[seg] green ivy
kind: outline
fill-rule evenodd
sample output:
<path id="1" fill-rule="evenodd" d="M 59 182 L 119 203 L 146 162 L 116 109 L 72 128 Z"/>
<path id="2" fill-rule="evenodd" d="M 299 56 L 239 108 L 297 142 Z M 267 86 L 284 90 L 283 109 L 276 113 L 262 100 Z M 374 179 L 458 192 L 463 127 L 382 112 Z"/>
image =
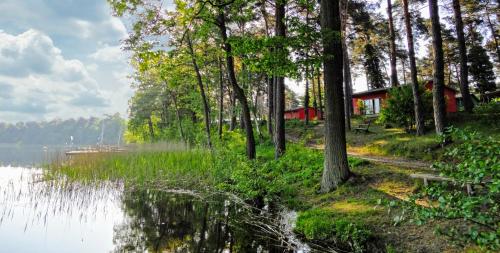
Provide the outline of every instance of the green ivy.
<path id="1" fill-rule="evenodd" d="M 451 229 L 439 229 L 440 232 L 464 243 L 473 243 L 481 247 L 496 250 L 500 249 L 500 142 L 490 137 L 484 137 L 473 131 L 448 128 L 445 138 L 452 138 L 457 144 L 447 149 L 443 162 L 437 162 L 432 166 L 443 176 L 451 178 L 452 182 L 433 183 L 414 196 L 413 200 L 425 198 L 431 200 L 431 207 L 424 207 L 414 204 L 412 208 L 416 215 L 417 222 L 422 223 L 431 219 L 443 219 L 463 221 L 468 225 L 464 230 L 464 222 L 454 222 Z M 467 184 L 474 185 L 474 193 L 470 195 L 464 190 Z"/>

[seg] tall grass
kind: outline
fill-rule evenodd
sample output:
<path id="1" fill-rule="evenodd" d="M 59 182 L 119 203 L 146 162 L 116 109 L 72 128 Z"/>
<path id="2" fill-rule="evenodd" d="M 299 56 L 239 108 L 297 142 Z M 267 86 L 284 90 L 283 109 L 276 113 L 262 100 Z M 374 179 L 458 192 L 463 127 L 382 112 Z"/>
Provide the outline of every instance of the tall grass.
<path id="1" fill-rule="evenodd" d="M 259 156 L 254 160 L 248 160 L 245 155 L 244 142 L 244 135 L 234 133 L 225 137 L 220 143 L 216 143 L 213 151 L 202 149 L 189 149 L 185 148 L 165 150 L 142 148 L 135 151 L 119 154 L 100 154 L 77 156 L 67 161 L 52 164 L 46 176 L 57 179 L 63 177 L 68 180 L 86 183 L 93 183 L 103 181 L 112 181 L 123 182 L 126 187 L 143 187 L 149 189 L 170 189 L 174 188 L 199 191 L 214 190 L 230 192 L 248 200 L 263 199 L 274 200 L 299 209 L 297 195 L 313 194 L 318 190 L 323 166 L 323 155 L 321 151 L 310 149 L 299 144 L 288 143 L 287 152 L 280 160 L 274 160 L 274 148 L 271 142 L 261 142 L 257 147 Z M 363 163 L 355 159 L 350 159 L 350 163 L 355 166 Z"/>
<path id="2" fill-rule="evenodd" d="M 47 173 L 48 177 L 56 178 L 62 176 L 71 181 L 78 181 L 90 183 L 101 181 L 118 181 L 123 182 L 128 185 L 152 187 L 169 187 L 198 188 L 203 185 L 204 186 L 214 185 L 216 183 L 213 177 L 213 157 L 208 151 L 197 149 L 192 150 L 158 151 L 145 151 L 129 152 L 121 154 L 105 154 L 83 155 L 77 156 L 70 159 L 63 163 L 53 163 Z"/>

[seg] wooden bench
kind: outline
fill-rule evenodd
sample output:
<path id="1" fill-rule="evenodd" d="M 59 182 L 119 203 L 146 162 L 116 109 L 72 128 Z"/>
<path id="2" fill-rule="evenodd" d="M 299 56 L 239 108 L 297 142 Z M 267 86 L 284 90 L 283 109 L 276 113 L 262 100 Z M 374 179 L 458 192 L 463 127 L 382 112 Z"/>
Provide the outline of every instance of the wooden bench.
<path id="1" fill-rule="evenodd" d="M 428 186 L 430 180 L 431 181 L 440 181 L 444 182 L 444 181 L 456 183 L 454 179 L 437 175 L 431 174 L 411 174 L 410 177 L 416 179 L 423 179 L 424 185 L 424 186 Z M 474 193 L 473 188 L 474 182 L 466 182 L 466 187 L 468 195 L 472 195 Z M 484 184 L 489 182 L 491 181 L 487 181 L 483 182 L 479 182 L 478 184 Z"/>
<path id="2" fill-rule="evenodd" d="M 354 128 L 353 127 L 354 132 L 362 132 L 367 133 L 369 132 L 369 128 L 371 124 L 372 120 L 373 119 L 367 119 L 369 120 L 365 120 L 363 124 L 360 124 Z"/>

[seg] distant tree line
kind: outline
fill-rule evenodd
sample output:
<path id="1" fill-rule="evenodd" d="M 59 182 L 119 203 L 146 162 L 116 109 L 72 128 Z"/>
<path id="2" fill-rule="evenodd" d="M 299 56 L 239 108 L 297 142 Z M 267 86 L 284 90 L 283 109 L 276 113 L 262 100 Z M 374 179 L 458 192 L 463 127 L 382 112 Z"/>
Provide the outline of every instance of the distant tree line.
<path id="1" fill-rule="evenodd" d="M 125 130 L 125 121 L 118 114 L 103 118 L 95 118 L 97 117 L 73 119 L 35 122 L 0 123 L 0 143 L 14 144 L 43 145 L 79 145 L 93 145 L 100 144 L 115 145 L 120 141 Z"/>

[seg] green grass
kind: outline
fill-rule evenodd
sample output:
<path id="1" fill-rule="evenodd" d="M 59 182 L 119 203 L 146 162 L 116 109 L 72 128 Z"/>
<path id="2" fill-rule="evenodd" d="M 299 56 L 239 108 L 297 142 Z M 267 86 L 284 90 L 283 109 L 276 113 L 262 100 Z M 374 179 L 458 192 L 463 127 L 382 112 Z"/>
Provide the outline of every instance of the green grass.
<path id="1" fill-rule="evenodd" d="M 348 151 L 368 155 L 402 157 L 412 159 L 431 161 L 439 160 L 442 156 L 444 152 L 440 145 L 439 137 L 434 133 L 433 125 L 429 125 L 426 134 L 418 137 L 411 133 L 406 133 L 403 128 L 393 127 L 388 128 L 384 125 L 372 122 L 368 133 L 356 133 L 348 130 L 346 136 Z M 500 126 L 496 119 L 498 115 L 457 113 L 449 116 L 449 125 L 463 129 L 467 128 L 475 130 L 484 136 L 491 136 L 495 138 L 500 138 Z M 323 133 L 322 126 L 316 122 L 307 128 L 302 121 L 291 121 L 287 123 L 287 134 L 294 137 L 301 143 L 311 146 L 323 147 Z M 355 116 L 352 120 L 351 125 L 355 127 L 363 122 L 363 117 Z"/>
<path id="2" fill-rule="evenodd" d="M 195 187 L 194 182 L 198 182 L 202 185 L 213 185 L 216 180 L 213 176 L 212 170 L 213 166 L 212 157 L 208 151 L 194 149 L 196 150 L 172 151 L 165 152 L 157 151 L 149 151 L 109 155 L 93 155 L 77 157 L 63 164 L 52 164 L 47 172 L 47 176 L 56 177 L 60 175 L 65 175 L 70 181 L 94 182 L 106 180 L 117 181 L 123 181 L 128 184 L 148 186 L 150 184 L 157 184 L 161 183 L 173 187 Z"/>

